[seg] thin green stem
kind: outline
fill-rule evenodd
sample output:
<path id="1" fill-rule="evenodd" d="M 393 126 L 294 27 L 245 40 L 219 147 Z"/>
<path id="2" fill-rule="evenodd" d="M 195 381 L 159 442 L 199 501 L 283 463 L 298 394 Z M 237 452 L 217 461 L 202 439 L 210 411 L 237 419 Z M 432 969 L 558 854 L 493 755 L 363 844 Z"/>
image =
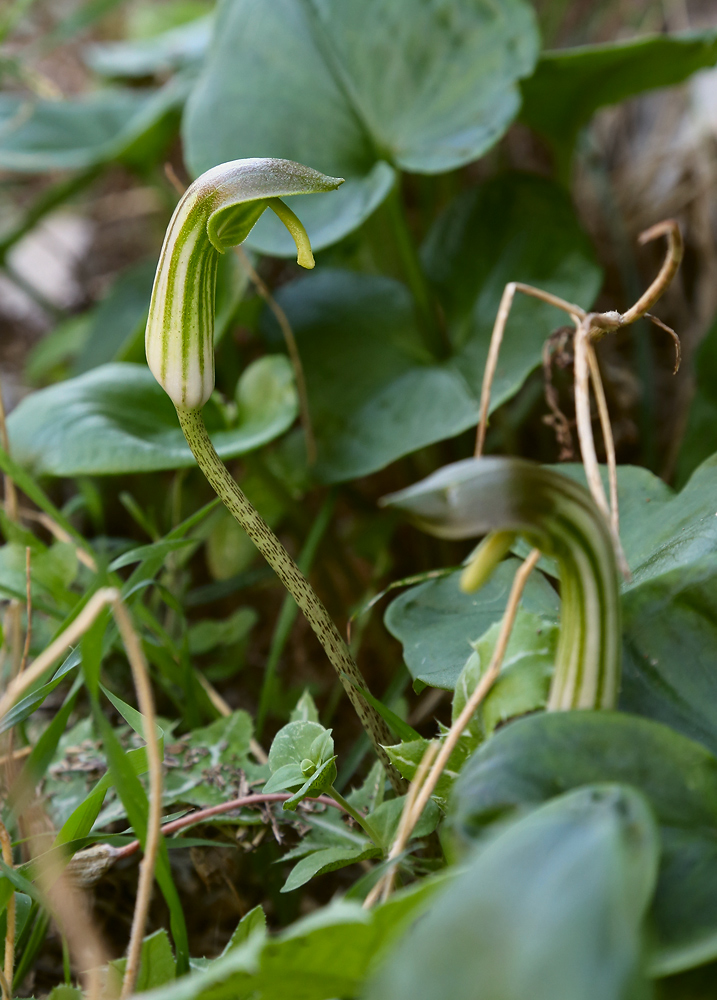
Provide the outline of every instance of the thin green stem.
<path id="1" fill-rule="evenodd" d="M 368 820 L 349 804 L 347 800 L 332 786 L 328 789 L 328 793 L 344 810 L 349 815 L 357 822 L 377 847 L 384 850 L 380 839 Z"/>
<path id="2" fill-rule="evenodd" d="M 323 647 L 363 725 L 368 734 L 394 788 L 400 794 L 406 789 L 403 780 L 392 765 L 384 748 L 392 742 L 390 731 L 376 710 L 366 702 L 354 685 L 365 688 L 365 682 L 337 628 L 320 599 L 285 548 L 239 488 L 215 451 L 207 432 L 200 410 L 177 407 L 179 421 L 188 444 L 206 478 L 229 511 L 246 532 L 294 599 Z"/>
<path id="3" fill-rule="evenodd" d="M 427 348 L 436 358 L 446 354 L 446 343 L 438 322 L 438 317 L 433 296 L 415 246 L 413 238 L 408 226 L 398 186 L 394 188 L 385 202 L 399 256 L 404 274 L 415 301 L 421 329 Z"/>

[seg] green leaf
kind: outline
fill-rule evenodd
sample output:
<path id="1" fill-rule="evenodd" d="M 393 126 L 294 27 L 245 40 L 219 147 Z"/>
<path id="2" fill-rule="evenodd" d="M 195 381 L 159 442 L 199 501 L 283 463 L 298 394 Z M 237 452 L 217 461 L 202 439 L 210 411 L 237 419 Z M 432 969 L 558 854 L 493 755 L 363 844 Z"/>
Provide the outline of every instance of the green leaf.
<path id="1" fill-rule="evenodd" d="M 534 284 L 588 308 L 599 288 L 600 273 L 565 192 L 547 180 L 512 174 L 499 177 L 457 198 L 436 222 L 423 250 L 424 268 L 434 284 L 447 321 L 447 356 L 438 360 L 429 354 L 417 326 L 413 301 L 405 285 L 384 276 L 324 269 L 282 288 L 276 297 L 286 312 L 299 343 L 319 453 L 317 472 L 327 482 L 364 476 L 425 445 L 457 435 L 477 423 L 481 383 L 493 324 L 504 285 L 511 280 Z M 515 394 L 540 360 L 544 340 L 566 319 L 556 308 L 517 295 L 506 333 L 492 396 L 493 409 Z M 279 344 L 279 330 L 266 312 L 267 331 Z"/>
<path id="2" fill-rule="evenodd" d="M 141 341 L 148 313 L 150 298 L 157 263 L 152 259 L 133 264 L 120 273 L 111 288 L 91 314 L 86 335 L 75 361 L 73 374 L 80 374 L 100 365 L 114 361 L 139 360 L 144 354 L 129 356 L 137 343 Z"/>
<path id="3" fill-rule="evenodd" d="M 102 691 L 111 702 L 115 708 L 137 735 L 139 735 L 142 739 L 146 739 L 145 727 L 145 717 L 137 710 L 114 694 L 102 685 L 101 687 Z M 164 731 L 159 724 L 155 721 L 155 732 L 159 751 L 161 756 L 163 756 L 163 745 Z"/>
<path id="4" fill-rule="evenodd" d="M 401 740 L 412 740 L 420 737 L 419 733 L 379 699 L 359 684 L 349 679 L 355 689 L 361 693 L 364 698 L 378 713 L 386 722 L 393 733 Z"/>
<path id="5" fill-rule="evenodd" d="M 475 714 L 470 727 L 472 734 L 478 739 L 492 735 L 496 726 L 513 717 L 544 708 L 547 702 L 555 660 L 558 637 L 558 629 L 555 623 L 519 608 L 513 626 L 498 677 Z M 452 722 L 456 721 L 492 661 L 502 624 L 496 621 L 474 645 L 474 652 L 468 659 L 456 683 L 452 709 Z"/>
<path id="6" fill-rule="evenodd" d="M 491 823 L 504 821 L 574 788 L 597 782 L 619 782 L 635 786 L 649 801 L 660 826 L 662 849 L 659 878 L 651 914 L 654 930 L 650 947 L 649 968 L 654 975 L 664 975 L 717 958 L 717 842 L 713 833 L 717 824 L 717 759 L 706 749 L 656 722 L 620 713 L 562 712 L 531 716 L 511 723 L 484 744 L 465 766 L 454 789 L 452 824 L 463 840 L 482 836 Z"/>
<path id="7" fill-rule="evenodd" d="M 166 930 L 160 929 L 144 939 L 142 943 L 139 972 L 133 993 L 138 993 L 159 987 L 174 980 L 176 976 L 176 964 L 169 939 Z M 126 957 L 109 962 L 109 981 L 119 993 L 126 966 Z"/>
<path id="8" fill-rule="evenodd" d="M 176 77 L 160 90 L 148 91 L 108 89 L 71 99 L 32 98 L 7 93 L 0 96 L 0 169 L 18 172 L 37 173 L 61 170 L 80 170 L 110 161 L 139 155 L 140 160 L 146 160 L 169 140 L 168 119 L 185 100 L 189 82 Z"/>
<path id="9" fill-rule="evenodd" d="M 134 769 L 110 725 L 95 702 L 93 712 L 95 722 L 102 736 L 111 776 L 131 824 L 139 840 L 144 844 L 146 836 L 148 808 L 147 797 Z M 170 923 L 177 954 L 178 971 L 181 975 L 188 970 L 189 954 L 186 926 L 182 906 L 172 877 L 166 845 L 162 838 L 157 856 L 155 877 L 161 889 L 170 912 Z"/>
<path id="10" fill-rule="evenodd" d="M 83 52 L 84 61 L 95 73 L 106 77 L 145 78 L 190 66 L 200 61 L 208 46 L 213 26 L 213 17 L 209 15 L 169 29 L 151 37 L 117 42 L 97 43 L 86 46 Z"/>
<path id="11" fill-rule="evenodd" d="M 24 764 L 20 773 L 15 780 L 6 801 L 8 806 L 15 812 L 22 811 L 27 795 L 31 796 L 34 790 L 43 778 L 54 756 L 78 697 L 81 682 L 75 682 L 61 707 L 38 740 Z"/>
<path id="12" fill-rule="evenodd" d="M 458 878 L 443 891 L 429 911 L 403 939 L 365 993 L 366 1000 L 444 1000 L 473 1000 L 476 996 L 504 1000 L 576 1000 L 617 1000 L 650 996 L 642 968 L 643 920 L 654 886 L 658 860 L 658 840 L 650 811 L 641 795 L 628 787 L 605 785 L 583 789 L 562 797 L 512 825 L 488 844 L 477 849 Z"/>
<path id="13" fill-rule="evenodd" d="M 306 688 L 303 692 L 290 715 L 290 722 L 302 721 L 319 722 L 318 714 L 318 710 L 308 688 Z"/>
<path id="14" fill-rule="evenodd" d="M 233 646 L 247 639 L 250 632 L 258 620 L 258 615 L 254 608 L 243 607 L 238 609 L 227 618 L 223 620 L 217 620 L 207 619 L 191 626 L 188 632 L 189 649 L 191 654 L 200 655 L 222 646 Z"/>
<path id="15" fill-rule="evenodd" d="M 69 599 L 68 590 L 78 573 L 78 561 L 74 542 L 56 542 L 45 551 L 33 552 L 31 559 L 31 576 L 34 605 L 42 609 L 43 603 L 42 597 L 50 596 L 57 602 L 67 605 Z M 25 600 L 26 588 L 26 546 L 12 542 L 0 547 L 0 590 Z"/>
<path id="16" fill-rule="evenodd" d="M 649 36 L 632 40 L 543 53 L 532 77 L 521 82 L 523 105 L 519 119 L 532 127 L 550 143 L 565 174 L 579 129 L 586 124 L 598 107 L 617 103 L 646 90 L 680 83 L 697 70 L 713 65 L 717 60 L 717 33 L 713 30 L 675 35 Z"/>
<path id="17" fill-rule="evenodd" d="M 215 32 L 203 73 L 188 102 L 183 127 L 187 160 L 195 175 L 223 161 L 255 155 L 288 158 L 347 179 L 343 188 L 329 199 L 320 195 L 301 207 L 301 217 L 315 249 L 332 244 L 359 226 L 385 198 L 394 182 L 394 167 L 420 173 L 441 173 L 476 159 L 501 137 L 519 109 L 517 79 L 530 73 L 536 60 L 538 41 L 532 11 L 520 0 L 504 0 L 498 7 L 475 0 L 435 5 L 412 0 L 370 0 L 359 7 L 336 0 L 282 0 L 267 7 L 258 0 L 224 1 L 219 7 Z M 263 218 L 249 237 L 251 245 L 265 253 L 291 256 L 294 245 L 273 219 Z"/>
<path id="18" fill-rule="evenodd" d="M 696 386 L 689 412 L 688 420 L 676 465 L 675 476 L 676 485 L 683 486 L 697 467 L 717 451 L 717 321 L 712 326 L 698 347 L 693 364 Z"/>
<path id="19" fill-rule="evenodd" d="M 157 991 L 151 1000 L 238 1000 L 251 996 L 267 1000 L 326 1000 L 333 997 L 354 997 L 358 995 L 372 964 L 428 905 L 433 895 L 446 879 L 443 874 L 395 894 L 388 902 L 366 912 L 359 904 L 336 901 L 294 924 L 277 936 L 266 939 L 261 927 L 243 944 L 210 963 L 203 969 Z"/>
<path id="20" fill-rule="evenodd" d="M 64 984 L 61 984 L 54 987 L 48 996 L 47 1000 L 84 1000 L 82 992 L 79 988 Z"/>
<path id="21" fill-rule="evenodd" d="M 116 474 L 191 467 L 195 461 L 181 432 L 172 403 L 144 365 L 118 363 L 100 366 L 80 376 L 36 392 L 25 398 L 7 420 L 13 456 L 38 474 L 64 476 Z M 247 368 L 240 378 L 238 425 L 229 430 L 219 408 L 210 402 L 203 411 L 216 450 L 223 459 L 247 453 L 283 434 L 296 418 L 297 402 L 290 363 L 282 356 L 262 358 Z"/>
<path id="22" fill-rule="evenodd" d="M 333 742 L 330 737 L 331 732 L 317 722 L 304 720 L 291 722 L 280 729 L 274 738 L 269 753 L 268 761 L 272 774 L 285 765 L 300 764 L 305 759 L 310 759 L 317 765 L 333 755 Z M 328 741 L 324 743 L 328 735 Z"/>
<path id="23" fill-rule="evenodd" d="M 165 558 L 170 553 L 185 547 L 194 541 L 183 537 L 182 539 L 166 539 L 134 548 L 124 553 L 111 562 L 108 568 L 111 573 L 119 569 L 145 560 L 148 556 Z"/>
<path id="24" fill-rule="evenodd" d="M 443 806 L 447 803 L 451 788 L 466 760 L 476 748 L 476 739 L 468 732 L 460 740 L 452 752 L 432 794 L 433 798 Z M 419 765 L 431 740 L 421 739 L 386 748 L 390 759 L 401 775 L 409 781 L 414 779 Z"/>
<path id="25" fill-rule="evenodd" d="M 500 564 L 487 584 L 475 594 L 465 594 L 459 587 L 460 572 L 425 582 L 406 591 L 390 604 L 385 615 L 386 628 L 403 644 L 403 654 L 407 667 L 414 678 L 432 686 L 453 689 L 471 653 L 471 644 L 487 632 L 490 627 L 502 619 L 512 583 L 519 564 L 517 560 L 511 558 Z M 548 621 L 557 621 L 559 610 L 558 597 L 543 575 L 535 572 L 529 579 L 520 604 L 522 611 L 533 613 Z"/>
<path id="26" fill-rule="evenodd" d="M 46 513 L 67 532 L 70 537 L 76 541 L 79 547 L 92 554 L 92 550 L 90 545 L 71 523 L 53 503 L 31 475 L 27 473 L 19 463 L 4 450 L 0 447 L 0 467 L 5 474 L 11 477 L 17 487 L 42 510 Z"/>
<path id="27" fill-rule="evenodd" d="M 223 956 L 242 945 L 255 933 L 265 934 L 266 930 L 266 917 L 263 909 L 259 904 L 243 916 L 222 953 Z"/>
<path id="28" fill-rule="evenodd" d="M 381 856 L 381 850 L 367 842 L 367 846 L 361 847 L 331 847 L 316 851 L 299 861 L 292 870 L 280 891 L 284 893 L 292 891 L 302 886 L 315 877 L 365 860 Z"/>
<path id="29" fill-rule="evenodd" d="M 395 838 L 405 803 L 406 797 L 402 796 L 385 801 L 369 814 L 368 819 L 373 830 L 377 833 L 384 848 L 388 851 Z M 411 834 L 411 839 L 424 837 L 433 832 L 438 824 L 441 814 L 439 808 L 430 798 Z"/>

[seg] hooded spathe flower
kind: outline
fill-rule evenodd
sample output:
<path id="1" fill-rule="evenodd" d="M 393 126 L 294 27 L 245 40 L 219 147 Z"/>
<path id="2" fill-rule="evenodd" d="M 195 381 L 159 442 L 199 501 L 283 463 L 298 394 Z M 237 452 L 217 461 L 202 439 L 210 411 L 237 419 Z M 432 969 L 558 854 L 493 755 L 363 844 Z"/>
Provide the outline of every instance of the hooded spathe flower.
<path id="1" fill-rule="evenodd" d="M 327 176 L 293 161 L 269 158 L 253 158 L 227 162 L 204 172 L 187 190 L 177 205 L 166 233 L 154 282 L 145 337 L 147 361 L 151 371 L 178 408 L 197 409 L 204 405 L 214 389 L 214 350 L 213 343 L 217 255 L 243 242 L 266 208 L 271 208 L 284 223 L 296 242 L 298 264 L 308 268 L 315 266 L 309 240 L 301 222 L 279 198 L 286 196 L 326 192 L 339 187 L 343 179 Z"/>

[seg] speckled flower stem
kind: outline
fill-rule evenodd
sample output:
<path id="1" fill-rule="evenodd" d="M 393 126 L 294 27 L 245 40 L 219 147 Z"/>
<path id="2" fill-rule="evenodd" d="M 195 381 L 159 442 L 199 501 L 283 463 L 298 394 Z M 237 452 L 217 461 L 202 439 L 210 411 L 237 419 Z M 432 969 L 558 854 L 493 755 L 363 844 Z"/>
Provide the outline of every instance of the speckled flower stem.
<path id="1" fill-rule="evenodd" d="M 383 747 L 394 742 L 386 724 L 373 707 L 366 702 L 354 685 L 365 690 L 366 684 L 353 658 L 325 607 L 286 549 L 242 492 L 215 451 L 207 432 L 200 410 L 177 407 L 179 421 L 188 444 L 206 478 L 229 511 L 246 532 L 294 599 L 323 647 L 364 727 L 372 742 L 376 753 L 383 765 L 394 789 L 401 795 L 406 789 L 403 780 L 391 763 Z"/>

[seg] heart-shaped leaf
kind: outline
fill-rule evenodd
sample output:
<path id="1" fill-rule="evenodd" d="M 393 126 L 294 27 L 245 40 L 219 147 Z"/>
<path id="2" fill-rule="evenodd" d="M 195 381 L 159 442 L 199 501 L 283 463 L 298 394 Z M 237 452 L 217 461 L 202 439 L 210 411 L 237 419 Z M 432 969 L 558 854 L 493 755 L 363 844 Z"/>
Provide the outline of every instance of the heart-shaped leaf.
<path id="1" fill-rule="evenodd" d="M 180 429 L 173 404 L 145 365 L 117 363 L 99 366 L 85 374 L 31 394 L 9 415 L 8 426 L 12 452 L 17 460 L 39 474 L 65 476 L 131 473 L 193 466 L 195 461 Z M 284 356 L 267 356 L 247 367 L 237 386 L 238 418 L 236 426 L 230 429 L 218 408 L 210 401 L 204 410 L 207 426 L 219 456 L 226 459 L 254 450 L 285 432 L 297 416 L 297 401 L 291 366 Z"/>
<path id="2" fill-rule="evenodd" d="M 425 268 L 434 283 L 448 322 L 446 357 L 437 359 L 428 351 L 418 330 L 411 296 L 405 286 L 387 277 L 323 269 L 283 288 L 278 296 L 296 334 L 304 365 L 319 453 L 318 474 L 330 482 L 365 475 L 424 445 L 453 436 L 477 423 L 482 376 L 493 324 L 504 285 L 513 280 L 534 284 L 588 308 L 600 284 L 600 274 L 565 192 L 547 180 L 515 174 L 500 177 L 458 198 L 439 219 L 422 251 Z M 543 342 L 565 318 L 558 310 L 532 299 L 517 299 L 510 318 L 492 396 L 493 409 L 512 396 L 540 361 Z M 267 329 L 279 334 L 267 314 Z"/>
<path id="3" fill-rule="evenodd" d="M 650 802 L 660 826 L 662 853 L 657 889 L 652 908 L 654 935 L 650 957 L 651 972 L 663 975 L 717 958 L 717 760 L 708 750 L 656 722 L 620 713 L 596 712 L 563 712 L 530 716 L 509 724 L 483 745 L 467 763 L 454 787 L 452 820 L 455 831 L 467 841 L 482 836 L 487 827 L 577 787 L 598 782 L 621 782 L 638 788 Z"/>
<path id="4" fill-rule="evenodd" d="M 482 637 L 491 626 L 502 619 L 512 582 L 519 563 L 509 558 L 498 567 L 487 584 L 478 593 L 466 594 L 459 587 L 460 572 L 423 583 L 406 591 L 389 605 L 384 618 L 388 630 L 402 642 L 404 659 L 412 677 L 432 686 L 452 689 L 472 652 L 471 644 Z M 521 608 L 556 622 L 559 612 L 559 601 L 556 593 L 541 573 L 535 573 L 530 577 L 521 601 Z"/>
<path id="5" fill-rule="evenodd" d="M 532 72 L 539 44 L 532 11 L 522 0 L 504 0 L 498 5 L 482 0 L 444 0 L 429 4 L 416 0 L 365 0 L 359 6 L 338 0 L 226 0 L 219 7 L 215 32 L 203 73 L 188 102 L 183 128 L 187 159 L 195 175 L 223 161 L 249 156 L 274 156 L 304 162 L 326 173 L 347 178 L 343 189 L 329 200 L 317 195 L 300 213 L 315 249 L 332 244 L 360 225 L 387 195 L 394 181 L 394 167 L 421 173 L 445 172 L 477 158 L 501 137 L 519 109 L 518 79 Z M 282 228 L 266 218 L 251 232 L 250 245 L 264 252 L 288 256 L 293 249 Z"/>
<path id="6" fill-rule="evenodd" d="M 654 886 L 658 857 L 658 840 L 650 810 L 639 792 L 617 785 L 598 785 L 565 795 L 515 823 L 485 846 L 476 849 L 460 875 L 442 891 L 426 915 L 408 932 L 364 994 L 367 1000 L 428 1000 L 489 998 L 497 1000 L 575 1000 L 619 1000 L 649 996 L 642 966 L 643 921 Z"/>
<path id="7" fill-rule="evenodd" d="M 160 90 L 148 91 L 109 89 L 76 98 L 61 101 L 8 94 L 0 95 L 0 169 L 31 173 L 65 170 L 83 170 L 108 161 L 124 158 L 146 161 L 169 140 L 171 131 L 162 125 L 184 102 L 189 86 L 188 80 L 177 77 Z"/>

